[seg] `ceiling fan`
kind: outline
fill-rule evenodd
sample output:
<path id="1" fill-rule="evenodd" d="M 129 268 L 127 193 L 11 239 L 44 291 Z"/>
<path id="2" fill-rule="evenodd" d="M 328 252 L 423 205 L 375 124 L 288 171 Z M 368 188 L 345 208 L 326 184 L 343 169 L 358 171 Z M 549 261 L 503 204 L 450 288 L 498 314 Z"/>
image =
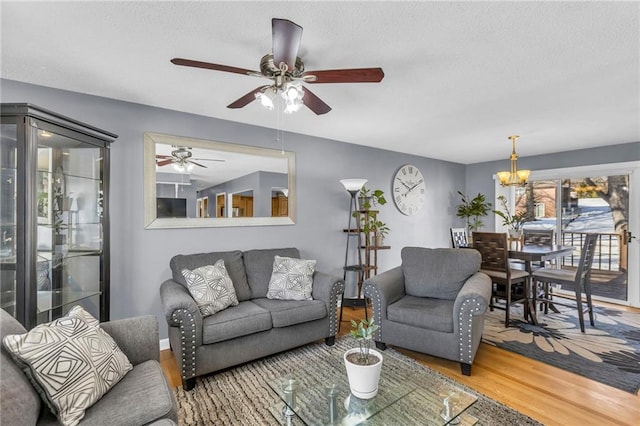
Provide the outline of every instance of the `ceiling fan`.
<path id="1" fill-rule="evenodd" d="M 171 155 L 166 155 L 156 154 L 156 163 L 159 168 L 170 164 L 174 164 L 180 168 L 186 168 L 192 164 L 204 168 L 208 167 L 193 160 L 202 161 L 211 161 L 224 162 L 225 160 L 220 159 L 198 158 L 192 158 L 193 155 L 191 151 L 192 147 L 183 147 L 173 146 L 174 150 L 172 150 Z"/>
<path id="2" fill-rule="evenodd" d="M 300 83 L 316 84 L 321 83 L 353 83 L 364 82 L 377 83 L 383 79 L 384 75 L 382 68 L 363 68 L 311 71 L 305 71 L 304 65 L 301 59 L 297 56 L 303 29 L 298 25 L 289 20 L 272 18 L 272 52 L 263 56 L 260 62 L 260 72 L 230 66 L 179 58 L 175 58 L 170 61 L 176 65 L 208 69 L 260 77 L 272 80 L 272 84 L 258 87 L 227 106 L 229 108 L 241 108 L 260 97 L 263 105 L 269 107 L 270 100 L 264 98 L 269 95 L 272 99 L 275 94 L 280 93 L 287 103 L 287 107 L 292 106 L 290 112 L 303 104 L 319 115 L 329 112 L 332 108 Z"/>

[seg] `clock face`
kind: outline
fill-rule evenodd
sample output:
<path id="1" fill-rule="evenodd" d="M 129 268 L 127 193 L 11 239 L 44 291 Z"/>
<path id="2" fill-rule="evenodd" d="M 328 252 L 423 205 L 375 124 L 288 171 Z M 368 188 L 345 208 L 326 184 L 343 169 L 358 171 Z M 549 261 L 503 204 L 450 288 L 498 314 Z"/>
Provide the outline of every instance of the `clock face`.
<path id="1" fill-rule="evenodd" d="M 396 173 L 392 184 L 394 202 L 400 212 L 406 215 L 414 215 L 421 209 L 425 201 L 425 193 L 426 187 L 423 175 L 417 167 L 412 165 L 403 165 Z"/>

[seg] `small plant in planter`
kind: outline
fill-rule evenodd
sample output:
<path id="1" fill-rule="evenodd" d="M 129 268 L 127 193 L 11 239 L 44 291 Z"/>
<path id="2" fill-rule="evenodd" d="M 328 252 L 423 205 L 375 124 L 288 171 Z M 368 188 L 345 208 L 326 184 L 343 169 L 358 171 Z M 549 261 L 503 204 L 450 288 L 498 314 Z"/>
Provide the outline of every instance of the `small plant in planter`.
<path id="1" fill-rule="evenodd" d="M 379 360 L 371 360 L 370 357 L 371 343 L 373 339 L 373 335 L 379 326 L 374 324 L 374 320 L 372 317 L 369 321 L 361 320 L 358 324 L 355 320 L 351 320 L 351 324 L 352 328 L 350 332 L 351 336 L 355 338 L 359 346 L 359 353 L 353 353 L 351 357 L 347 358 L 353 363 L 361 365 L 370 365 L 375 363 Z"/>
<path id="2" fill-rule="evenodd" d="M 363 185 L 358 196 L 358 201 L 359 209 L 364 210 L 369 210 L 372 206 L 377 205 L 383 205 L 387 202 L 384 196 L 384 191 L 377 189 L 374 190 L 366 188 L 367 187 Z"/>
<path id="3" fill-rule="evenodd" d="M 523 212 L 512 214 L 511 213 L 508 206 L 506 197 L 502 195 L 497 197 L 502 206 L 502 210 L 493 210 L 493 214 L 494 213 L 499 216 L 503 219 L 503 225 L 509 227 L 509 231 L 510 235 L 514 237 L 518 237 L 521 233 L 523 225 L 526 223 L 526 212 Z"/>
<path id="4" fill-rule="evenodd" d="M 376 238 L 375 245 L 379 246 L 383 246 L 384 238 L 389 234 L 390 228 L 383 222 L 378 220 L 371 223 L 371 228 L 376 234 Z"/>
<path id="5" fill-rule="evenodd" d="M 372 318 L 368 321 L 362 319 L 359 323 L 353 320 L 351 321 L 352 329 L 350 333 L 358 343 L 358 348 L 351 349 L 345 352 L 344 357 L 351 393 L 358 398 L 363 399 L 369 399 L 374 397 L 377 393 L 380 374 L 383 360 L 382 355 L 377 351 L 371 348 L 374 332 L 378 329 L 378 325 L 374 323 L 374 319 Z"/>

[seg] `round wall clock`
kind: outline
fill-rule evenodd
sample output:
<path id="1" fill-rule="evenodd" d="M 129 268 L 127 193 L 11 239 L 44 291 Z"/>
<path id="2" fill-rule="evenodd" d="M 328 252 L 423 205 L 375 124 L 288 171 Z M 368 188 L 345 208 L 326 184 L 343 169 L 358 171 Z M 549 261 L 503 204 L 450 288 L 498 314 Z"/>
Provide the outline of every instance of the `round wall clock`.
<path id="1" fill-rule="evenodd" d="M 393 198 L 396 206 L 400 212 L 406 215 L 414 215 L 421 209 L 425 201 L 425 193 L 426 187 L 423 175 L 417 167 L 412 165 L 404 165 L 395 174 L 392 185 L 393 194 Z"/>

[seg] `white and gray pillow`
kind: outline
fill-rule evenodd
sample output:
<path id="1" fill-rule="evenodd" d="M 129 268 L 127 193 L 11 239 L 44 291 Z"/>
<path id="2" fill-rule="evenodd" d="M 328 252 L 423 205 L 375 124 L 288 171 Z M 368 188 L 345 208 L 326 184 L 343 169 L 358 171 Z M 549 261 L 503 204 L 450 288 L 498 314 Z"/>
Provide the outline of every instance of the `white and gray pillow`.
<path id="1" fill-rule="evenodd" d="M 281 257 L 276 255 L 274 258 L 273 269 L 266 297 L 269 299 L 292 300 L 312 300 L 312 292 L 313 276 L 317 262 L 314 260 L 309 260 L 286 257 Z"/>
<path id="2" fill-rule="evenodd" d="M 49 323 L 36 326 L 27 333 L 18 335 L 8 335 L 4 337 L 3 344 L 14 360 L 26 374 L 34 387 L 63 425 L 76 425 L 85 416 L 85 411 L 103 396 L 133 368 L 127 357 L 108 334 L 97 325 L 98 321 L 81 308 L 76 307 L 66 316 Z"/>
<path id="3" fill-rule="evenodd" d="M 203 316 L 207 316 L 212 315 L 231 306 L 235 306 L 239 304 L 233 283 L 228 274 L 223 260 L 219 259 L 214 265 L 206 265 L 193 270 L 183 269 L 182 274 L 184 277 L 189 291 Z"/>

